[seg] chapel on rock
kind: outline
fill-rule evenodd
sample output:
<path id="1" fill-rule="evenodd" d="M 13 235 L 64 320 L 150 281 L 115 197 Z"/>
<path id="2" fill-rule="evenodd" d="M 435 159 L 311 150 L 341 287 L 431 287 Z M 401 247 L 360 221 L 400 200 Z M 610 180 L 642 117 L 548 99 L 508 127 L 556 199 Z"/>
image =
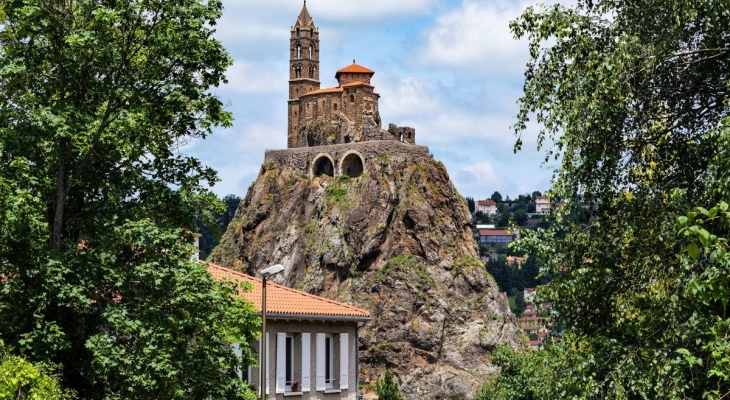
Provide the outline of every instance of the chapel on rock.
<path id="1" fill-rule="evenodd" d="M 415 161 L 429 156 L 428 147 L 415 145 L 415 129 L 410 127 L 400 127 L 390 123 L 387 130 L 382 129 L 378 103 L 380 95 L 375 92 L 371 81 L 375 72 L 354 62 L 335 73 L 336 87 L 322 89 L 320 81 L 320 33 L 307 9 L 306 0 L 295 24 L 291 27 L 289 84 L 287 149 L 266 151 L 265 158 L 266 162 L 288 167 L 311 177 L 329 177 L 346 176 L 354 178 L 363 174 L 379 158 Z"/>
<path id="2" fill-rule="evenodd" d="M 392 127 L 387 131 L 383 131 L 378 105 L 380 95 L 375 92 L 371 80 L 375 72 L 354 62 L 335 73 L 338 86 L 322 89 L 320 81 L 320 48 L 319 31 L 307 9 L 306 0 L 295 25 L 291 27 L 288 114 L 288 148 L 307 147 L 375 140 L 398 140 L 413 144 L 415 140 L 415 132 L 411 129 L 405 130 Z"/>

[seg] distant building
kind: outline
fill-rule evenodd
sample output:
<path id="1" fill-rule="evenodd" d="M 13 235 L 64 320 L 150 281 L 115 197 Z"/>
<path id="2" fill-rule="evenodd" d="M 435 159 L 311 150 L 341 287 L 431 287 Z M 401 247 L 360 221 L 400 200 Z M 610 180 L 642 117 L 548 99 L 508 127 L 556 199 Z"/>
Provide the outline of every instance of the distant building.
<path id="1" fill-rule="evenodd" d="M 489 215 L 494 215 L 498 214 L 496 202 L 492 200 L 480 200 L 476 202 L 476 207 L 475 211 L 478 212 Z"/>
<path id="2" fill-rule="evenodd" d="M 538 196 L 536 199 L 536 213 L 543 214 L 547 214 L 550 210 L 551 206 L 550 205 L 550 200 L 548 197 Z"/>
<path id="3" fill-rule="evenodd" d="M 524 297 L 524 299 L 526 303 L 530 303 L 534 301 L 535 293 L 535 289 L 533 288 L 524 288 L 524 293 L 523 291 Z"/>
<path id="4" fill-rule="evenodd" d="M 490 224 L 492 225 L 487 224 L 489 225 L 476 225 L 476 227 L 478 230 L 487 229 L 495 229 L 496 227 L 496 225 Z"/>
<path id="5" fill-rule="evenodd" d="M 508 256 L 506 258 L 506 262 L 508 266 L 513 267 L 519 266 L 526 261 L 526 257 Z"/>
<path id="6" fill-rule="evenodd" d="M 482 244 L 506 244 L 510 243 L 515 240 L 515 235 L 507 230 L 488 230 L 479 230 L 479 236 L 480 234 L 479 242 Z"/>

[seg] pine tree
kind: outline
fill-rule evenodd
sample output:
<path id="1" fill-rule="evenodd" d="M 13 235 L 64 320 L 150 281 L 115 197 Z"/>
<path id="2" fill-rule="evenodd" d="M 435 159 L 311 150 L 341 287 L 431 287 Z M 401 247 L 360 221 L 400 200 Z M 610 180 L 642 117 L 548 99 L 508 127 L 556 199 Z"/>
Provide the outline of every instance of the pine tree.
<path id="1" fill-rule="evenodd" d="M 393 379 L 393 375 L 390 370 L 386 370 L 384 378 L 378 381 L 376 385 L 376 389 L 378 396 L 379 400 L 404 400 L 400 393 L 399 384 Z"/>

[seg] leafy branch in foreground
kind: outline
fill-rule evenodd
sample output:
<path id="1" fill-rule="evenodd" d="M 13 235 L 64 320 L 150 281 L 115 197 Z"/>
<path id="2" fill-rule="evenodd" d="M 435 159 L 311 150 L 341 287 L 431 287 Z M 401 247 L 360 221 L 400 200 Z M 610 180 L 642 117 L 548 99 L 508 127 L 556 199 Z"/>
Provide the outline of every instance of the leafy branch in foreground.
<path id="1" fill-rule="evenodd" d="M 246 355 L 241 359 L 232 350 L 230 344 L 251 345 L 257 320 L 248 304 L 237 298 L 238 288 L 213 281 L 204 266 L 189 261 L 196 218 L 206 220 L 224 210 L 223 205 L 207 188 L 217 180 L 216 173 L 195 158 L 180 154 L 181 145 L 210 134 L 213 128 L 231 126 L 231 116 L 211 90 L 223 82 L 231 60 L 214 36 L 214 27 L 223 10 L 221 0 L 82 0 L 72 1 L 0 0 L 0 210 L 0 338 L 17 354 L 35 364 L 58 364 L 61 385 L 74 390 L 80 398 L 168 398 L 172 399 L 245 398 L 254 396 L 237 377 L 237 368 L 254 362 Z"/>
<path id="2" fill-rule="evenodd" d="M 524 356 L 559 360 L 566 349 L 575 349 L 575 356 L 550 388 L 525 378 L 528 389 L 546 398 L 589 398 L 716 399 L 730 396 L 727 352 L 728 346 L 727 277 L 730 273 L 723 250 L 730 233 L 722 205 L 730 200 L 730 38 L 725 27 L 730 26 L 730 10 L 722 0 L 674 0 L 670 2 L 597 0 L 579 1 L 575 7 L 552 6 L 539 10 L 530 7 L 510 27 L 517 38 L 528 38 L 531 57 L 515 130 L 518 136 L 527 129 L 534 114 L 539 125 L 538 147 L 545 148 L 545 158 L 560 161 L 549 196 L 564 199 L 565 207 L 555 213 L 554 227 L 525 233 L 517 247 L 527 254 L 534 254 L 544 261 L 543 272 L 554 278 L 542 293 L 567 331 L 544 354 Z M 497 387 L 506 382 L 507 374 L 491 383 Z"/>

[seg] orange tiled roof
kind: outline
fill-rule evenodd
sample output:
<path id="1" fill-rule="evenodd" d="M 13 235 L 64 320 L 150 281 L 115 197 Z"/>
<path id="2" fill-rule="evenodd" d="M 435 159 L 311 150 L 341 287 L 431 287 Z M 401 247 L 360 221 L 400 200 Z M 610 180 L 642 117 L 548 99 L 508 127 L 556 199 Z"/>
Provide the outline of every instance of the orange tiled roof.
<path id="1" fill-rule="evenodd" d="M 369 69 L 357 64 L 356 64 L 353 59 L 353 64 L 352 64 L 337 71 L 335 77 L 337 79 L 341 73 L 358 73 L 369 74 L 373 75 L 375 72 Z"/>
<path id="2" fill-rule="evenodd" d="M 507 230 L 479 230 L 479 234 L 482 236 L 511 236 L 514 235 Z"/>
<path id="3" fill-rule="evenodd" d="M 342 85 L 342 87 L 346 87 L 363 86 L 367 86 L 373 88 L 375 87 L 373 86 L 363 82 L 357 81 Z"/>
<path id="4" fill-rule="evenodd" d="M 319 319 L 370 320 L 370 315 L 367 311 L 348 305 L 270 282 L 267 282 L 267 317 L 273 318 L 280 317 L 285 317 Z M 262 291 L 261 279 L 213 264 L 208 264 L 208 271 L 216 279 L 228 279 L 246 282 L 253 285 L 252 291 L 242 293 L 243 297 L 252 302 L 257 309 L 261 311 Z"/>
<path id="5" fill-rule="evenodd" d="M 334 88 L 328 88 L 315 90 L 305 94 L 304 94 L 299 97 L 304 97 L 306 96 L 319 94 L 332 93 L 336 93 L 341 92 L 344 90 L 341 88 L 338 87 Z"/>

